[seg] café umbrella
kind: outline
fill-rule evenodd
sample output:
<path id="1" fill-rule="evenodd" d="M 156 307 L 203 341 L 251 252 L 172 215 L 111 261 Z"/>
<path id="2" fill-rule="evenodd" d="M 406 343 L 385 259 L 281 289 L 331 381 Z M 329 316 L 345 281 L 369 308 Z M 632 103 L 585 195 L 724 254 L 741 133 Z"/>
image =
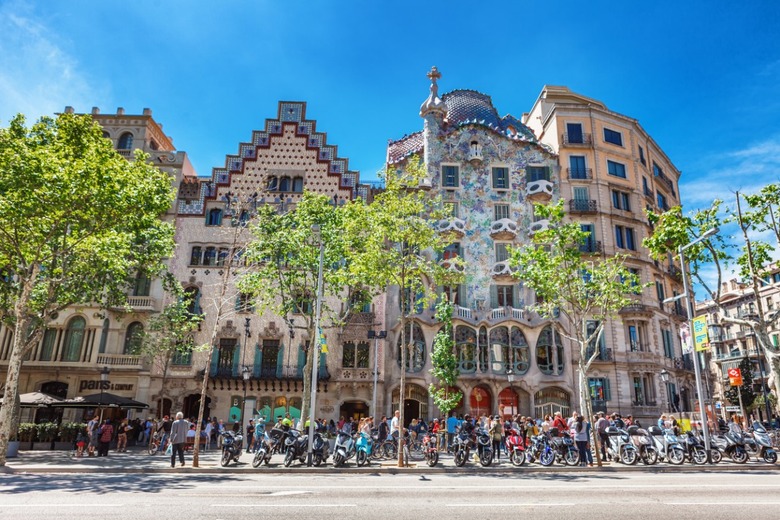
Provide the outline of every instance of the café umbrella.
<path id="1" fill-rule="evenodd" d="M 116 408 L 139 409 L 148 408 L 147 404 L 125 397 L 106 392 L 100 393 L 66 399 L 55 406 L 69 408 L 94 408 L 98 407 L 105 408 Z"/>
<path id="2" fill-rule="evenodd" d="M 38 408 L 55 407 L 60 406 L 63 400 L 57 397 L 41 392 L 29 392 L 31 393 L 20 394 L 19 397 L 21 407 L 30 408 Z M 3 405 L 3 398 L 0 398 L 0 405 Z"/>

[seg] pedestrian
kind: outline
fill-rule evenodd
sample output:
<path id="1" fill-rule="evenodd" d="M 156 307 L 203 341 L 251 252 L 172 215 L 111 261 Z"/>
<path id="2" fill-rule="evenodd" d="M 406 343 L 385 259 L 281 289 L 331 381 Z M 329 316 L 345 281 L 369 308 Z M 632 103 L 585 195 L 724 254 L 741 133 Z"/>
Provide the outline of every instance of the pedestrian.
<path id="1" fill-rule="evenodd" d="M 598 436 L 601 449 L 602 460 L 607 460 L 608 456 L 606 449 L 607 444 L 608 440 L 608 436 L 605 429 L 609 426 L 609 422 L 606 418 L 604 412 L 600 412 L 597 414 L 598 418 L 595 424 L 596 432 Z"/>
<path id="2" fill-rule="evenodd" d="M 129 425 L 126 418 L 121 421 L 118 430 L 117 443 L 116 452 L 126 452 L 128 433 L 133 429 Z"/>
<path id="3" fill-rule="evenodd" d="M 503 427 L 499 416 L 497 414 L 491 422 L 488 432 L 491 435 L 493 452 L 496 456 L 497 461 L 500 462 L 500 455 L 502 444 L 503 431 Z"/>
<path id="4" fill-rule="evenodd" d="M 255 427 L 254 420 L 250 419 L 248 424 L 246 428 L 246 435 L 245 435 L 247 443 L 246 452 L 249 453 L 252 451 L 254 437 Z"/>
<path id="5" fill-rule="evenodd" d="M 89 435 L 87 434 L 86 427 L 81 427 L 78 432 L 76 439 L 76 444 L 77 450 L 76 457 L 80 458 L 83 457 L 84 449 L 89 442 Z"/>
<path id="6" fill-rule="evenodd" d="M 92 420 L 89 421 L 87 425 L 87 434 L 89 438 L 88 445 L 88 456 L 91 457 L 96 456 L 96 451 L 98 447 L 98 430 L 100 426 L 99 416 L 95 415 Z"/>
<path id="7" fill-rule="evenodd" d="M 185 467 L 184 454 L 184 449 L 187 439 L 187 435 L 190 428 L 188 421 L 184 420 L 184 415 L 181 411 L 176 414 L 176 421 L 172 422 L 170 433 L 170 441 L 172 445 L 171 468 L 175 467 L 175 460 L 178 453 L 178 455 L 181 467 Z"/>
<path id="8" fill-rule="evenodd" d="M 114 434 L 114 429 L 111 423 L 110 419 L 106 419 L 103 425 L 99 428 L 98 433 L 98 456 L 107 456 L 108 454 L 110 442 L 112 441 Z"/>
<path id="9" fill-rule="evenodd" d="M 582 416 L 578 416 L 572 425 L 571 434 L 579 451 L 580 457 L 580 466 L 587 466 L 587 455 L 586 455 L 588 440 L 587 428 L 584 423 L 584 419 Z"/>
<path id="10" fill-rule="evenodd" d="M 561 412 L 559 411 L 554 413 L 554 418 L 552 424 L 552 428 L 557 428 L 559 436 L 563 436 L 568 430 L 568 428 L 565 420 L 563 420 Z"/>
<path id="11" fill-rule="evenodd" d="M 459 422 L 454 412 L 451 412 L 446 422 L 446 430 L 447 436 L 446 447 L 448 454 L 451 450 L 453 445 L 454 436 L 458 429 Z"/>
<path id="12" fill-rule="evenodd" d="M 400 411 L 396 410 L 393 417 L 391 421 L 390 430 L 390 435 L 393 437 L 397 437 L 399 431 L 400 421 Z"/>

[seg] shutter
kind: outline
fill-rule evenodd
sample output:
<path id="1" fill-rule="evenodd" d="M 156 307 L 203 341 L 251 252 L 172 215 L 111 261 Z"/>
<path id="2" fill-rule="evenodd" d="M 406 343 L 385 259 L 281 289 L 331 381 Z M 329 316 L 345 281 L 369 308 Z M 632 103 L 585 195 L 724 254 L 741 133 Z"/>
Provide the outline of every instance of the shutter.
<path id="1" fill-rule="evenodd" d="M 547 166 L 545 166 L 544 169 L 545 180 L 550 181 L 552 177 L 552 171 L 551 167 Z"/>
<path id="2" fill-rule="evenodd" d="M 303 370 L 306 363 L 306 353 L 299 345 L 298 350 L 297 373 L 297 377 L 302 378 L 304 373 Z"/>
<path id="3" fill-rule="evenodd" d="M 491 283 L 490 288 L 490 309 L 494 309 L 498 307 L 498 290 L 496 285 Z"/>
<path id="4" fill-rule="evenodd" d="M 241 347 L 240 342 L 237 341 L 236 347 L 234 348 L 233 352 L 232 373 L 233 377 L 238 377 L 242 375 L 241 372 L 242 367 L 240 366 L 241 356 Z"/>
<path id="5" fill-rule="evenodd" d="M 218 365 L 219 353 L 219 349 L 218 347 L 214 347 L 212 354 L 211 365 L 210 371 L 212 376 L 216 375 Z"/>
<path id="6" fill-rule="evenodd" d="M 608 377 L 603 379 L 604 383 L 604 392 L 605 400 L 610 402 L 611 398 L 610 381 Z"/>
<path id="7" fill-rule="evenodd" d="M 234 309 L 236 312 L 240 312 L 241 310 L 241 297 L 240 293 L 236 296 L 235 300 Z"/>
<path id="8" fill-rule="evenodd" d="M 280 343 L 277 358 L 276 377 L 280 379 L 283 377 L 283 372 L 284 368 L 283 363 L 284 357 L 283 359 L 284 348 L 285 348 L 283 343 Z"/>
<path id="9" fill-rule="evenodd" d="M 253 369 L 253 377 L 260 378 L 261 374 L 262 360 L 263 353 L 261 348 L 256 348 L 255 353 Z"/>

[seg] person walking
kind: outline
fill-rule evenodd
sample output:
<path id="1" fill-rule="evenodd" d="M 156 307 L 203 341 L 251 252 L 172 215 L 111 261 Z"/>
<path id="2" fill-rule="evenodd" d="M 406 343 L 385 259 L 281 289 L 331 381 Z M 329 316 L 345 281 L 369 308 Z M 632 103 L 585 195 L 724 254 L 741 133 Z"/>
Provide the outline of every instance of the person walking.
<path id="1" fill-rule="evenodd" d="M 108 454 L 110 442 L 112 441 L 114 433 L 114 429 L 111 423 L 110 419 L 106 419 L 103 425 L 99 428 L 98 433 L 98 456 L 107 456 Z"/>
<path id="2" fill-rule="evenodd" d="M 493 452 L 495 454 L 497 462 L 500 462 L 500 454 L 502 446 L 503 428 L 502 423 L 499 416 L 496 415 L 491 422 L 489 429 L 489 434 L 491 435 Z"/>
<path id="3" fill-rule="evenodd" d="M 132 430 L 128 423 L 128 421 L 125 417 L 121 422 L 119 426 L 117 438 L 117 443 L 116 452 L 126 452 L 128 432 Z"/>
<path id="4" fill-rule="evenodd" d="M 170 433 L 170 441 L 172 446 L 171 467 L 175 467 L 175 460 L 178 453 L 178 455 L 181 467 L 185 467 L 184 454 L 184 448 L 187 438 L 187 434 L 189 430 L 189 425 L 188 421 L 184 420 L 184 415 L 181 411 L 176 414 L 176 421 L 172 422 Z"/>
<path id="5" fill-rule="evenodd" d="M 454 412 L 450 412 L 450 416 L 447 418 L 446 425 L 447 440 L 446 443 L 446 449 L 448 453 L 452 450 L 453 443 L 454 437 L 458 429 L 459 425 L 459 421 Z"/>
<path id="6" fill-rule="evenodd" d="M 585 425 L 583 416 L 577 416 L 576 420 L 573 423 L 571 430 L 571 434 L 579 451 L 580 457 L 580 466 L 587 466 L 587 453 L 586 455 L 588 440 L 587 428 Z"/>

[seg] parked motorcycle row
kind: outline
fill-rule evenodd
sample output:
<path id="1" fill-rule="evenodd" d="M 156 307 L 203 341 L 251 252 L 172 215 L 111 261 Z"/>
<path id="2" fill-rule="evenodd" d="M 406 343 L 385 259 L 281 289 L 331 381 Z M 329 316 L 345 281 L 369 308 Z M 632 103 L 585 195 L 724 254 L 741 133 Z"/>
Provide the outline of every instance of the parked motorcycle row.
<path id="1" fill-rule="evenodd" d="M 626 465 L 644 464 L 651 465 L 663 462 L 678 466 L 687 462 L 694 464 L 717 463 L 726 458 L 737 464 L 744 464 L 753 458 L 774 465 L 778 457 L 769 434 L 760 423 L 755 422 L 751 431 L 743 432 L 736 430 L 716 432 L 711 435 L 711 450 L 708 458 L 702 439 L 692 432 L 676 436 L 672 430 L 654 426 L 644 429 L 634 425 L 624 429 L 613 426 L 606 428 L 605 452 L 610 460 Z M 557 463 L 568 466 L 580 465 L 580 454 L 569 435 L 562 436 L 555 427 L 547 433 L 533 436 L 526 442 L 517 430 L 511 429 L 506 432 L 504 447 L 511 463 L 517 467 L 537 462 L 545 467 Z M 358 467 L 368 464 L 374 459 L 395 456 L 397 447 L 393 439 L 386 440 L 380 445 L 375 435 L 364 433 L 353 434 L 338 431 L 331 455 L 329 441 L 319 432 L 315 433 L 312 454 L 312 464 L 319 467 L 331 457 L 333 467 L 342 467 L 353 459 Z M 308 453 L 308 435 L 294 429 L 285 430 L 275 428 L 265 433 L 254 453 L 251 465 L 256 468 L 269 464 L 274 453 L 283 455 L 283 465 L 288 468 L 295 463 L 306 464 Z M 495 456 L 490 434 L 483 428 L 475 428 L 472 434 L 462 433 L 455 435 L 452 450 L 456 467 L 463 467 L 471 460 L 485 467 L 491 466 Z M 415 459 L 422 459 L 432 468 L 439 462 L 439 449 L 436 436 L 426 433 L 407 446 Z M 228 431 L 223 433 L 220 462 L 223 467 L 238 461 L 242 451 L 243 435 Z"/>

